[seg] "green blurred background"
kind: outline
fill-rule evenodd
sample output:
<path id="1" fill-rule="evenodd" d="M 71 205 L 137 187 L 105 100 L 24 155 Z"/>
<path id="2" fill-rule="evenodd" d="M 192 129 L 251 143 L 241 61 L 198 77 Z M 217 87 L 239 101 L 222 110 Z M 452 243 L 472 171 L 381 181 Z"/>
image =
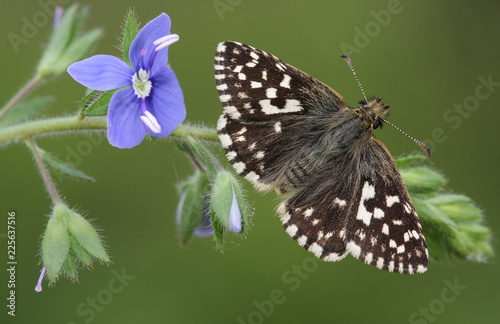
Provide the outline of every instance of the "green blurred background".
<path id="1" fill-rule="evenodd" d="M 427 274 L 406 276 L 380 271 L 350 257 L 338 263 L 317 262 L 285 233 L 275 212 L 275 194 L 261 195 L 245 184 L 254 208 L 253 226 L 244 239 L 232 234 L 223 254 L 216 251 L 212 240 L 196 238 L 180 248 L 175 225 L 175 212 L 178 196 L 174 187 L 193 170 L 170 141 L 154 144 L 148 141 L 130 151 L 110 147 L 102 134 L 93 145 L 85 135 L 53 136 L 37 141 L 41 147 L 66 159 L 70 151 L 81 150 L 79 168 L 97 179 L 96 183 L 85 183 L 66 178 L 59 179 L 57 186 L 69 205 L 84 211 L 104 232 L 113 262 L 110 266 L 95 264 L 93 271 L 81 270 L 78 284 L 64 279 L 39 294 L 34 291 L 39 272 L 39 244 L 50 210 L 50 203 L 28 149 L 20 143 L 4 147 L 0 150 L 1 264 L 5 268 L 7 212 L 13 210 L 17 212 L 17 312 L 15 318 L 8 316 L 6 306 L 1 307 L 0 321 L 24 323 L 252 323 L 497 323 L 500 315 L 500 269 L 495 258 L 484 264 L 465 262 L 449 264 L 431 262 Z M 169 14 L 173 22 L 172 32 L 180 35 L 181 40 L 170 48 L 170 62 L 183 86 L 189 121 L 213 126 L 222 110 L 213 81 L 213 56 L 218 42 L 228 40 L 244 42 L 272 53 L 333 87 L 354 107 L 362 97 L 350 71 L 340 56 L 342 42 L 356 48 L 356 52 L 350 54 L 367 95 L 382 96 L 392 106 L 389 120 L 414 136 L 427 142 L 433 150 L 432 163 L 446 175 L 453 191 L 470 195 L 485 212 L 487 222 L 495 232 L 499 232 L 498 203 L 498 132 L 500 88 L 496 85 L 472 112 L 453 113 L 454 104 L 462 104 L 474 95 L 481 76 L 500 82 L 499 55 L 500 3 L 496 1 L 267 1 L 261 0 L 179 1 L 81 1 L 90 7 L 89 27 L 103 26 L 105 35 L 93 52 L 120 55 L 116 47 L 123 19 L 129 7 L 134 8 L 143 24 L 163 11 Z M 51 29 L 50 21 L 15 52 L 7 37 L 9 33 L 21 34 L 24 17 L 28 20 L 42 10 L 38 1 L 2 2 L 0 49 L 3 78 L 0 99 L 3 104 L 31 76 Z M 47 115 L 73 114 L 85 89 L 65 75 L 41 86 L 34 94 L 55 96 L 56 101 Z M 393 129 L 387 127 L 376 133 L 395 157 L 414 151 L 416 145 Z M 7 272 L 1 270 L 0 281 L 2 300 L 6 304 Z M 118 284 L 114 278 L 116 271 L 130 276 L 124 285 Z M 394 12 L 379 23 L 376 15 L 389 7 Z M 226 7 L 224 12 L 217 12 L 213 4 Z M 360 40 L 359 30 L 372 36 Z M 461 286 L 455 291 L 449 289 L 451 283 Z M 302 273 L 293 273 L 300 266 Z"/>

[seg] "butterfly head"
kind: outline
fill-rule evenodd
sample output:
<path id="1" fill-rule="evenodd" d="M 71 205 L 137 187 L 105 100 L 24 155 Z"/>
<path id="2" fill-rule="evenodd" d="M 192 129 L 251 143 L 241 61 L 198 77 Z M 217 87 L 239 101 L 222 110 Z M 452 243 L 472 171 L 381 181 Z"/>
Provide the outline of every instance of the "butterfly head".
<path id="1" fill-rule="evenodd" d="M 359 111 L 359 115 L 365 122 L 368 127 L 375 129 L 382 125 L 382 121 L 384 120 L 388 113 L 388 109 L 390 106 L 382 103 L 382 99 L 380 96 L 379 98 L 365 102 L 366 101 L 361 102 L 357 109 L 355 109 Z"/>

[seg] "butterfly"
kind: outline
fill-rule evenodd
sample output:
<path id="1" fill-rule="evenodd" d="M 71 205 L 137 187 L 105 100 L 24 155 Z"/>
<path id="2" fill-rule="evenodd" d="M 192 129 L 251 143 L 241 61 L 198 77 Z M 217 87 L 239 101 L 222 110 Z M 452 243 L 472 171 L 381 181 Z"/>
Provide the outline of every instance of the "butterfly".
<path id="1" fill-rule="evenodd" d="M 349 254 L 379 269 L 407 274 L 421 273 L 427 271 L 428 255 L 426 243 L 418 217 L 402 178 L 391 155 L 382 142 L 374 138 L 374 132 L 385 120 L 389 106 L 382 103 L 382 98 L 367 100 L 361 87 L 365 100 L 355 109 L 349 108 L 341 95 L 327 85 L 266 52 L 241 43 L 227 41 L 218 44 L 214 65 L 216 85 L 223 108 L 223 113 L 217 123 L 217 131 L 228 160 L 238 174 L 248 180 L 260 191 L 274 190 L 285 198 L 278 209 L 284 229 L 300 245 L 324 261 L 339 261 Z M 344 57 L 358 80 L 349 57 Z M 429 151 L 425 144 L 414 139 L 419 144 Z"/>

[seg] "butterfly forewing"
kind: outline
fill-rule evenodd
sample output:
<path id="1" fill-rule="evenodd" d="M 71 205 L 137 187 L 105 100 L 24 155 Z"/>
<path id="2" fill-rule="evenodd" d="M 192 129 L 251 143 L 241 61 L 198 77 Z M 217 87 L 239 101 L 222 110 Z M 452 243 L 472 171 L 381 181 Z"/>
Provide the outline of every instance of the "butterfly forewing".
<path id="1" fill-rule="evenodd" d="M 274 189 L 279 193 L 287 193 L 288 198 L 278 208 L 285 231 L 303 247 L 325 261 L 338 261 L 349 253 L 367 263 L 388 271 L 406 273 L 418 273 L 426 270 L 428 254 L 421 227 L 405 186 L 390 155 L 381 142 L 372 138 L 370 127 L 351 109 L 347 108 L 343 98 L 331 88 L 270 54 L 247 45 L 233 42 L 219 43 L 215 59 L 215 79 L 224 111 L 218 122 L 218 133 L 229 161 L 238 173 L 250 181 L 260 190 Z"/>

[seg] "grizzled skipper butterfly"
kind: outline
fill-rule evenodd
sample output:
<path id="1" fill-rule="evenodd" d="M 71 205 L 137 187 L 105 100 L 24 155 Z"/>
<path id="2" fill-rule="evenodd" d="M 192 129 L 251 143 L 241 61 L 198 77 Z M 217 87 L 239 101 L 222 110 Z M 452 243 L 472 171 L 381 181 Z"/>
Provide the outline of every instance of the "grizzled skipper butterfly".
<path id="1" fill-rule="evenodd" d="M 373 137 L 375 129 L 385 122 L 388 106 L 382 103 L 382 98 L 367 100 L 363 90 L 364 101 L 355 109 L 348 108 L 342 96 L 330 87 L 268 53 L 244 44 L 229 41 L 218 44 L 215 60 L 215 80 L 224 112 L 217 124 L 219 137 L 228 159 L 236 171 L 261 191 L 275 190 L 279 194 L 285 194 L 287 198 L 278 208 L 282 223 L 287 233 L 303 247 L 325 261 L 339 261 L 349 254 L 367 263 L 388 271 L 410 274 L 426 272 L 428 262 L 428 251 L 419 220 L 406 188 L 392 157 L 384 145 Z M 343 56 L 351 68 L 357 80 L 351 61 L 347 56 Z M 430 154 L 430 150 L 421 142 L 413 139 L 420 145 Z"/>

